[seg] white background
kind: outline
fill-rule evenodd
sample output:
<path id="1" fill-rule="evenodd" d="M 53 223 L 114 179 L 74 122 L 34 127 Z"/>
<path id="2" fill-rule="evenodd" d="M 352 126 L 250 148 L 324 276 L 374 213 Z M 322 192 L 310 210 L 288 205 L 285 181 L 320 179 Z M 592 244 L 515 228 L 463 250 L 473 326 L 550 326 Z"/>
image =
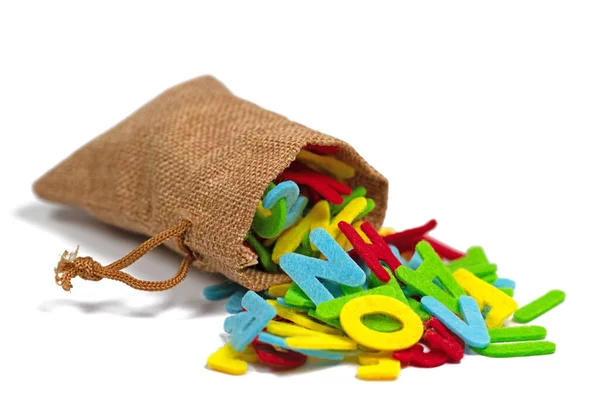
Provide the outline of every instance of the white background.
<path id="1" fill-rule="evenodd" d="M 0 291 L 0 398 L 31 398 L 264 398 L 359 398 L 371 397 L 492 399 L 586 393 L 580 398 L 596 398 L 591 370 L 596 369 L 598 261 L 598 136 L 600 132 L 600 9 L 598 1 L 493 1 L 374 2 L 220 3 L 111 4 L 105 0 L 94 7 L 71 2 L 2 2 L 0 9 L 0 117 L 2 269 Z M 391 181 L 390 206 L 386 224 L 401 230 L 437 217 L 439 224 L 434 236 L 459 248 L 482 244 L 501 275 L 517 281 L 516 300 L 523 304 L 555 287 L 567 291 L 567 302 L 535 322 L 548 328 L 548 339 L 558 344 L 555 356 L 501 360 L 468 355 L 462 363 L 430 370 L 406 368 L 395 383 L 368 383 L 355 379 L 356 365 L 317 366 L 286 374 L 271 374 L 268 369 L 251 367 L 247 375 L 235 378 L 205 369 L 205 360 L 223 341 L 224 304 L 203 301 L 200 290 L 219 279 L 194 271 L 182 285 L 166 293 L 141 293 L 113 281 L 87 282 L 77 279 L 70 295 L 54 284 L 52 271 L 61 252 L 81 244 L 82 255 L 91 255 L 104 264 L 116 260 L 140 243 L 143 238 L 103 225 L 79 211 L 41 203 L 31 193 L 31 183 L 52 166 L 167 87 L 205 73 L 213 74 L 235 93 L 307 125 L 350 142 Z M 162 248 L 129 269 L 139 278 L 165 279 L 175 272 L 180 258 Z"/>

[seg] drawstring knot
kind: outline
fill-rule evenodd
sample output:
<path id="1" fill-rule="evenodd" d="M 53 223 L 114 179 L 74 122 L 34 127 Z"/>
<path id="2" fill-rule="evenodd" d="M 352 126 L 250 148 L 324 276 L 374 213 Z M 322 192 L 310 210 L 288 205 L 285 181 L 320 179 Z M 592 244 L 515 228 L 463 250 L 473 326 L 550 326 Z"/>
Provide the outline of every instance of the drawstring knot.
<path id="1" fill-rule="evenodd" d="M 96 281 L 103 279 L 101 273 L 102 266 L 90 257 L 76 257 L 79 249 L 78 247 L 75 251 L 70 253 L 66 251 L 63 254 L 55 270 L 55 280 L 57 284 L 63 288 L 63 290 L 68 291 L 72 288 L 71 279 L 72 279 L 78 276 L 85 280 Z"/>

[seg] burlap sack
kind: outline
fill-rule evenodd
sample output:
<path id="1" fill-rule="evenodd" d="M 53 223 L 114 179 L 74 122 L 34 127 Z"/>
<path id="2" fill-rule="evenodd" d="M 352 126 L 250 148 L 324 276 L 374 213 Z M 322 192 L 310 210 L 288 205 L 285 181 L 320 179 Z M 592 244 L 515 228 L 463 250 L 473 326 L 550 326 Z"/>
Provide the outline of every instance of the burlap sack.
<path id="1" fill-rule="evenodd" d="M 181 253 L 190 253 L 194 265 L 209 272 L 218 272 L 252 290 L 263 290 L 274 284 L 290 281 L 284 273 L 268 274 L 250 266 L 257 264 L 257 256 L 242 244 L 264 190 L 295 158 L 300 149 L 307 144 L 340 146 L 339 158 L 356 168 L 356 175 L 349 184 L 365 186 L 378 207 L 367 217 L 377 228 L 381 225 L 387 206 L 388 183 L 386 179 L 373 168 L 347 143 L 301 125 L 235 96 L 214 77 L 204 76 L 180 84 L 164 92 L 114 127 L 85 145 L 39 179 L 34 186 L 35 192 L 43 199 L 81 207 L 104 222 L 135 232 L 150 236 L 179 225 L 183 219 L 190 222 L 180 231 L 170 230 L 181 235 L 186 246 L 178 246 L 176 240 L 170 239 L 165 245 Z M 128 260 L 127 265 L 141 257 L 145 251 Z"/>

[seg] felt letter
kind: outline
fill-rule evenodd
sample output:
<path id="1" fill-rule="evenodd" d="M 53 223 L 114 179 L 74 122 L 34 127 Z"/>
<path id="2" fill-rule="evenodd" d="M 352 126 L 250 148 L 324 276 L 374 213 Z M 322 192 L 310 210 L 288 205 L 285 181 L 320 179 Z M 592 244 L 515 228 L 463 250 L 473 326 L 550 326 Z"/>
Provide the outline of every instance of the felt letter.
<path id="1" fill-rule="evenodd" d="M 416 250 L 420 255 L 423 260 L 420 266 L 414 271 L 409 268 L 404 266 L 400 267 L 396 270 L 396 275 L 398 279 L 423 296 L 430 296 L 434 297 L 440 301 L 454 313 L 458 313 L 458 304 L 457 297 L 466 294 L 428 242 L 422 241 L 416 245 Z M 433 282 L 436 278 L 446 290 L 446 291 Z"/>
<path id="2" fill-rule="evenodd" d="M 286 229 L 293 225 L 301 215 L 309 200 L 303 196 L 299 196 L 299 187 L 294 181 L 285 181 L 280 183 L 265 195 L 262 205 L 266 209 L 270 209 L 281 199 L 285 199 L 286 209 L 287 213 L 283 229 Z"/>
<path id="3" fill-rule="evenodd" d="M 401 265 L 400 261 L 395 257 L 387 243 L 383 239 L 368 222 L 364 222 L 361 226 L 361 230 L 365 233 L 370 240 L 372 244 L 367 244 L 353 227 L 349 224 L 343 221 L 338 224 L 340 229 L 350 242 L 358 254 L 371 270 L 378 279 L 386 283 L 391 279 L 388 273 L 382 266 L 379 261 L 384 261 L 389 268 L 394 271 Z"/>
<path id="4" fill-rule="evenodd" d="M 423 333 L 423 325 L 420 319 L 407 304 L 391 297 L 378 295 L 371 295 L 355 298 L 343 306 L 340 316 L 340 322 L 345 332 L 353 339 L 360 344 L 373 349 L 389 351 L 407 348 L 418 342 Z M 402 329 L 394 332 L 384 333 L 373 330 L 364 325 L 362 317 L 369 314 L 384 314 L 399 320 L 402 324 Z"/>
<path id="5" fill-rule="evenodd" d="M 463 321 L 453 313 L 444 305 L 432 296 L 426 296 L 421 299 L 421 304 L 427 311 L 438 319 L 445 326 L 472 347 L 483 348 L 490 344 L 490 338 L 485 323 L 476 302 L 472 297 L 466 296 L 461 296 L 459 300 L 461 314 L 466 321 Z"/>
<path id="6" fill-rule="evenodd" d="M 275 309 L 256 293 L 252 291 L 248 291 L 242 299 L 241 305 L 247 311 L 225 318 L 224 328 L 226 332 L 231 334 L 230 344 L 233 349 L 237 351 L 242 351 L 258 334 L 276 314 Z"/>
<path id="7" fill-rule="evenodd" d="M 478 278 L 472 273 L 464 269 L 458 269 L 453 275 L 454 277 L 467 293 L 477 301 L 480 310 L 483 310 L 485 306 L 491 307 L 485 319 L 485 322 L 488 328 L 496 328 L 501 327 L 504 321 L 513 313 L 517 310 L 518 306 L 516 302 L 509 296 L 490 284 Z"/>
<path id="8" fill-rule="evenodd" d="M 328 291 L 318 278 L 329 280 L 340 284 L 354 287 L 362 285 L 366 278 L 363 271 L 324 229 L 319 228 L 310 233 L 311 241 L 328 260 L 322 260 L 293 253 L 284 254 L 280 260 L 280 266 L 310 299 L 316 305 L 334 298 L 332 294 Z"/>
<path id="9" fill-rule="evenodd" d="M 207 363 L 208 367 L 213 370 L 222 372 L 233 375 L 243 375 L 247 370 L 247 364 L 245 360 L 241 359 L 243 354 L 236 351 L 227 343 L 208 358 Z"/>
<path id="10" fill-rule="evenodd" d="M 395 380 L 399 375 L 401 371 L 401 366 L 400 361 L 393 359 L 389 353 L 382 352 L 375 354 L 364 353 L 360 355 L 358 360 L 360 365 L 357 372 L 357 378 L 365 380 Z"/>

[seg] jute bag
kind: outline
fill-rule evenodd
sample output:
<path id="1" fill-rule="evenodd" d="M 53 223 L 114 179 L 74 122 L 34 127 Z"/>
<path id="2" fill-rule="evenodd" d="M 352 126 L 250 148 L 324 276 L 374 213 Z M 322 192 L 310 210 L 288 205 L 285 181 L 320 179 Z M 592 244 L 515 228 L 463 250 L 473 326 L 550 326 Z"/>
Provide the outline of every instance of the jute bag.
<path id="1" fill-rule="evenodd" d="M 35 194 L 47 200 L 80 207 L 104 222 L 134 232 L 153 237 L 124 257 L 104 268 L 90 257 L 77 257 L 76 253 L 64 253 L 55 271 L 57 283 L 67 290 L 71 288 L 71 279 L 77 276 L 89 280 L 112 279 L 121 281 L 137 289 L 155 291 L 171 288 L 183 280 L 192 264 L 205 271 L 217 272 L 250 289 L 258 291 L 290 280 L 284 273 L 270 274 L 251 267 L 257 263 L 257 255 L 243 244 L 258 203 L 266 187 L 293 161 L 300 150 L 307 144 L 340 146 L 338 158 L 354 167 L 357 175 L 348 183 L 354 186 L 363 185 L 378 206 L 367 218 L 376 228 L 380 227 L 387 207 L 388 184 L 386 179 L 373 168 L 347 143 L 301 125 L 235 96 L 214 77 L 204 76 L 180 84 L 162 93 L 114 127 L 85 145 L 40 178 L 34 185 Z M 176 275 L 169 280 L 158 282 L 141 281 L 122 271 L 149 251 L 163 243 L 182 254 L 184 258 Z"/>

